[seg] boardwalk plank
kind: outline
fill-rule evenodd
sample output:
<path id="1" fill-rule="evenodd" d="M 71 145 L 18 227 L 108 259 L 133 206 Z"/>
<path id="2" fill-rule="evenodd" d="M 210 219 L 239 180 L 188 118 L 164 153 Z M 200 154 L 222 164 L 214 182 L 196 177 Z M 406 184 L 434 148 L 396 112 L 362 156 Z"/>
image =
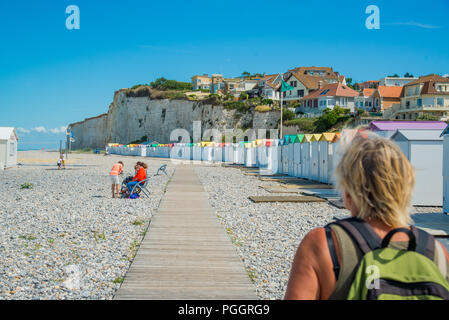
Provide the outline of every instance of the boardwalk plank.
<path id="1" fill-rule="evenodd" d="M 114 299 L 220 299 L 256 299 L 255 289 L 250 280 L 243 264 L 218 218 L 208 201 L 207 195 L 192 166 L 178 166 L 157 212 L 130 268 L 121 287 L 117 292 Z"/>

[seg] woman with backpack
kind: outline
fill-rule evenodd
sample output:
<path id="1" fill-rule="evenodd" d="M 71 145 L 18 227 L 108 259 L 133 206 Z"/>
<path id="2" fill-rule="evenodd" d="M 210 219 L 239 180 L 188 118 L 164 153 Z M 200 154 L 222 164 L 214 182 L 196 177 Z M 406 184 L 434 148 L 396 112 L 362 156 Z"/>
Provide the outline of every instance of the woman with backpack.
<path id="1" fill-rule="evenodd" d="M 304 238 L 299 246 L 295 255 L 285 295 L 285 299 L 430 299 L 449 299 L 448 268 L 449 256 L 445 248 L 429 234 L 410 225 L 410 203 L 415 177 L 413 168 L 398 146 L 391 141 L 367 132 L 358 132 L 346 149 L 335 171 L 338 188 L 342 193 L 345 206 L 350 212 L 351 218 L 340 220 L 323 227 L 312 230 Z"/>

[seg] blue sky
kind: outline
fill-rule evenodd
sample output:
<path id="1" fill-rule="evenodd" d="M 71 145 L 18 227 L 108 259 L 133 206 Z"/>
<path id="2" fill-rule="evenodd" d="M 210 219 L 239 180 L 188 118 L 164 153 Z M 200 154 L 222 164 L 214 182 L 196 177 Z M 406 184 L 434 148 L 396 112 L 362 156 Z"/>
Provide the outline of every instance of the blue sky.
<path id="1" fill-rule="evenodd" d="M 57 145 L 59 140 L 64 137 L 60 128 L 70 123 L 106 112 L 115 90 L 141 83 L 149 83 L 159 76 L 188 82 L 192 75 L 207 73 L 222 73 L 226 76 L 238 76 L 244 71 L 255 72 L 278 73 L 297 66 L 331 66 L 337 71 L 357 81 L 378 79 L 389 74 L 410 72 L 416 76 L 432 73 L 449 74 L 449 44 L 447 40 L 448 28 L 449 0 L 431 0 L 432 5 L 421 1 L 409 0 L 384 1 L 370 0 L 313 1 L 287 0 L 280 2 L 259 0 L 215 2 L 211 1 L 159 1 L 145 0 L 111 1 L 102 0 L 30 1 L 1 1 L 0 6 L 0 97 L 0 126 L 13 126 L 30 131 L 20 133 L 21 144 L 37 143 Z M 65 8 L 71 4 L 80 7 L 81 30 L 67 30 Z M 365 28 L 366 6 L 374 4 L 380 8 L 380 30 L 369 30 Z"/>

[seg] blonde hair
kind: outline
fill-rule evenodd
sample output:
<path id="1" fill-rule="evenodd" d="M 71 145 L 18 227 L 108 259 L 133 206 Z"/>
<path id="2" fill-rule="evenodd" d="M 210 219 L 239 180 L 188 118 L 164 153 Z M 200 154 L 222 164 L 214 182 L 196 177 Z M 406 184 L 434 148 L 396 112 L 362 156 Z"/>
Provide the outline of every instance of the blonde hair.
<path id="1" fill-rule="evenodd" d="M 415 175 L 413 167 L 398 146 L 390 140 L 382 138 L 371 132 L 358 130 L 353 130 L 342 136 L 342 157 L 335 171 L 337 186 L 341 191 L 346 191 L 351 197 L 359 211 L 358 217 L 365 220 L 377 219 L 391 227 L 405 226 L 411 223 L 410 212 L 410 206 L 411 196 L 415 181 Z"/>

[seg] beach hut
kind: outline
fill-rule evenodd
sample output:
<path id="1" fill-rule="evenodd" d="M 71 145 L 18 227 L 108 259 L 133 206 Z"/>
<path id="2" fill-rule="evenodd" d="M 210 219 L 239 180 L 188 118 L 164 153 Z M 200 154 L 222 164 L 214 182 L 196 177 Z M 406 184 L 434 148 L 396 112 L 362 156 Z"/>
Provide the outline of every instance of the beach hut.
<path id="1" fill-rule="evenodd" d="M 17 165 L 18 136 L 14 127 L 0 127 L 0 170 L 6 168 L 12 167 Z"/>
<path id="2" fill-rule="evenodd" d="M 267 150 L 266 143 L 264 140 L 260 139 L 258 140 L 256 140 L 257 147 L 256 145 L 257 161 L 256 166 L 260 168 L 266 168 L 268 164 L 267 161 Z"/>
<path id="3" fill-rule="evenodd" d="M 305 135 L 303 134 L 297 134 L 295 140 L 294 139 L 293 150 L 294 148 L 293 152 L 294 172 L 294 176 L 297 177 L 301 177 L 302 172 L 301 171 L 301 147 L 302 139 L 303 141 Z"/>
<path id="4" fill-rule="evenodd" d="M 294 142 L 296 138 L 296 135 L 289 135 L 288 138 L 288 149 L 287 147 L 288 156 L 287 154 L 288 160 L 287 159 L 288 166 L 288 175 L 293 176 L 295 175 L 294 156 Z"/>
<path id="5" fill-rule="evenodd" d="M 443 212 L 447 214 L 449 214 L 449 124 L 440 136 L 441 137 L 443 138 Z"/>
<path id="6" fill-rule="evenodd" d="M 267 171 L 271 172 L 271 174 L 275 174 L 280 173 L 281 154 L 279 151 L 280 147 L 279 144 L 279 140 L 272 139 L 274 140 L 267 141 Z"/>
<path id="7" fill-rule="evenodd" d="M 245 143 L 245 166 L 248 167 L 256 167 L 257 163 L 257 158 L 256 148 L 253 143 L 249 142 L 251 143 Z"/>
<path id="8" fill-rule="evenodd" d="M 227 163 L 233 163 L 234 161 L 234 148 L 233 144 L 229 143 L 226 143 L 224 146 L 224 162 Z"/>
<path id="9" fill-rule="evenodd" d="M 394 135 L 397 130 L 438 130 L 441 132 L 448 125 L 444 122 L 440 121 L 398 121 L 372 121 L 368 126 L 368 130 L 373 131 L 379 135 L 386 138 L 390 138 Z"/>
<path id="10" fill-rule="evenodd" d="M 338 139 L 339 134 L 335 133 L 323 133 L 319 141 L 319 157 L 320 161 L 319 168 L 319 182 L 326 183 L 331 183 L 331 179 L 333 168 L 333 148 L 334 144 Z"/>
<path id="11" fill-rule="evenodd" d="M 201 144 L 199 143 L 194 143 L 193 147 L 192 148 L 192 159 L 195 161 L 201 161 L 201 157 L 202 151 Z"/>
<path id="12" fill-rule="evenodd" d="M 209 162 L 213 162 L 214 152 L 213 142 L 201 142 L 202 150 L 202 161 Z"/>
<path id="13" fill-rule="evenodd" d="M 443 195 L 443 180 L 442 176 L 443 168 L 443 138 L 440 136 L 442 131 L 432 130 L 398 130 L 391 138 L 401 149 L 411 163 L 415 170 L 415 185 L 412 197 L 412 205 L 433 206 L 441 206 Z"/>
<path id="14" fill-rule="evenodd" d="M 222 143 L 215 143 L 213 149 L 214 147 L 214 151 L 213 160 L 215 162 L 223 162 L 223 152 L 224 148 L 222 147 Z"/>
<path id="15" fill-rule="evenodd" d="M 288 174 L 288 145 L 285 140 L 284 141 L 281 147 L 281 173 L 284 174 Z"/>
<path id="16" fill-rule="evenodd" d="M 310 165 L 311 161 L 311 141 L 314 135 L 310 134 L 305 134 L 301 144 L 301 177 L 306 179 L 310 179 L 311 177 Z"/>
<path id="17" fill-rule="evenodd" d="M 233 163 L 236 164 L 244 164 L 245 160 L 245 152 L 244 143 L 243 141 L 238 143 L 233 144 L 234 148 L 234 158 Z"/>
<path id="18" fill-rule="evenodd" d="M 320 159 L 319 142 L 322 136 L 322 134 L 313 134 L 311 140 L 311 149 L 310 178 L 311 180 L 318 181 L 320 180 Z"/>

